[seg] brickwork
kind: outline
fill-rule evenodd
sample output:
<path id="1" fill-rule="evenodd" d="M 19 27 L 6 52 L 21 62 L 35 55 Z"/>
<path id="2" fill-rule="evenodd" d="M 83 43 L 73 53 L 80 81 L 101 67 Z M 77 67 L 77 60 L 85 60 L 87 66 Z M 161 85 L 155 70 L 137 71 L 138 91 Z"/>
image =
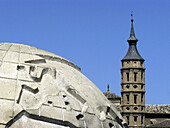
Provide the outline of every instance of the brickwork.
<path id="1" fill-rule="evenodd" d="M 121 112 L 124 118 L 127 122 L 130 128 L 131 127 L 144 127 L 145 123 L 145 75 L 144 60 L 140 55 L 137 49 L 136 45 L 138 41 L 138 40 L 135 36 L 133 25 L 133 19 L 131 19 L 131 30 L 129 39 L 127 40 L 129 44 L 129 48 L 127 53 L 125 57 L 122 59 L 121 78 Z"/>
<path id="2" fill-rule="evenodd" d="M 122 96 L 121 105 L 121 109 L 123 116 L 129 124 L 129 126 L 144 126 L 144 122 L 145 118 L 144 116 L 145 110 L 145 80 L 144 75 L 145 77 L 145 70 L 144 66 L 143 61 L 134 61 L 130 60 L 132 61 L 122 61 L 122 65 L 121 72 L 122 76 L 121 77 L 121 98 Z"/>

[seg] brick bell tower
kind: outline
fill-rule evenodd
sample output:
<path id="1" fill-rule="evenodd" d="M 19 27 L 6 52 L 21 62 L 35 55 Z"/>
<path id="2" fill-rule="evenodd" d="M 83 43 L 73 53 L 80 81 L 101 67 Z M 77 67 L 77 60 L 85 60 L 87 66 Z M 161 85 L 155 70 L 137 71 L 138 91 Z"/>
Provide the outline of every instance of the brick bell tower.
<path id="1" fill-rule="evenodd" d="M 121 112 L 129 127 L 144 127 L 145 125 L 145 74 L 144 61 L 145 61 L 140 55 L 137 49 L 136 45 L 138 41 L 138 40 L 135 36 L 135 34 L 133 24 L 133 16 L 131 13 L 131 29 L 130 36 L 127 41 L 129 44 L 129 48 L 127 53 L 125 57 L 121 60 L 122 64 L 121 73 Z"/>

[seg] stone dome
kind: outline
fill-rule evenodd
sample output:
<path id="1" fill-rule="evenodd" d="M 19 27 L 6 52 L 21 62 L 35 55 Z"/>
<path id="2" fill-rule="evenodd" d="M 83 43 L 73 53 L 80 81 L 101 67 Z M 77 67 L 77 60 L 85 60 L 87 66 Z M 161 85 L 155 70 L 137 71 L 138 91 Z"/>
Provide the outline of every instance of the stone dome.
<path id="1" fill-rule="evenodd" d="M 9 43 L 0 43 L 0 128 L 60 128 L 110 128 L 115 127 L 117 128 L 122 127 L 126 124 L 120 114 L 112 103 L 110 103 L 100 90 L 85 76 L 81 73 L 80 68 L 71 62 L 55 54 L 30 46 L 21 44 Z"/>

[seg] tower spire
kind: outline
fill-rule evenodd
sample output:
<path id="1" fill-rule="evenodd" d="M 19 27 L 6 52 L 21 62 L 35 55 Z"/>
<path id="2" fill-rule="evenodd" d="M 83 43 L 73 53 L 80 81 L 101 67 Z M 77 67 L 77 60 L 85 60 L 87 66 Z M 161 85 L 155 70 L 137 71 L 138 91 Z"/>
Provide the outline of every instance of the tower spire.
<path id="1" fill-rule="evenodd" d="M 133 40 L 137 42 L 138 40 L 135 36 L 135 34 L 133 24 L 133 20 L 134 22 L 133 17 L 133 12 L 131 12 L 131 27 L 130 36 L 128 40 L 128 42 L 131 40 Z"/>
<path id="2" fill-rule="evenodd" d="M 140 60 L 144 61 L 144 60 L 140 55 L 137 49 L 136 45 L 138 41 L 138 40 L 135 36 L 134 28 L 133 23 L 134 19 L 133 21 L 133 14 L 131 11 L 131 27 L 130 36 L 127 41 L 128 41 L 129 45 L 129 47 L 128 51 L 126 55 L 122 60 L 122 61 L 127 60 Z"/>

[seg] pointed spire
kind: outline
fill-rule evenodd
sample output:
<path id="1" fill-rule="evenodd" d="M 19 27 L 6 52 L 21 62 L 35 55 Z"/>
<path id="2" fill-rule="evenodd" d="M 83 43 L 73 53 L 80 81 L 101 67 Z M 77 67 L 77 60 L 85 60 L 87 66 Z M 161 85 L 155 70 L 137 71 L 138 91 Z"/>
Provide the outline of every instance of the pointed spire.
<path id="1" fill-rule="evenodd" d="M 135 35 L 133 25 L 133 12 L 131 12 L 131 28 L 130 37 L 134 36 L 135 38 Z"/>
<path id="2" fill-rule="evenodd" d="M 128 41 L 129 45 L 129 47 L 128 51 L 126 55 L 122 60 L 122 61 L 127 60 L 140 60 L 144 61 L 144 60 L 140 55 L 137 49 L 136 45 L 138 41 L 138 40 L 135 36 L 135 34 L 133 24 L 133 20 L 134 22 L 133 18 L 133 14 L 131 11 L 131 27 L 130 36 L 127 41 Z"/>
<path id="3" fill-rule="evenodd" d="M 107 87 L 108 88 L 107 92 L 109 92 L 109 83 Z"/>
<path id="4" fill-rule="evenodd" d="M 133 20 L 134 22 L 133 17 L 133 12 L 131 12 L 131 27 L 130 36 L 128 40 L 128 42 L 131 40 L 133 40 L 137 42 L 138 40 L 135 36 L 135 34 L 133 24 Z"/>

